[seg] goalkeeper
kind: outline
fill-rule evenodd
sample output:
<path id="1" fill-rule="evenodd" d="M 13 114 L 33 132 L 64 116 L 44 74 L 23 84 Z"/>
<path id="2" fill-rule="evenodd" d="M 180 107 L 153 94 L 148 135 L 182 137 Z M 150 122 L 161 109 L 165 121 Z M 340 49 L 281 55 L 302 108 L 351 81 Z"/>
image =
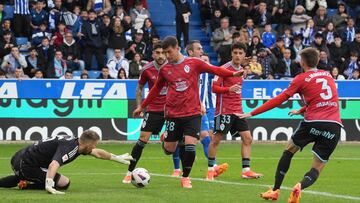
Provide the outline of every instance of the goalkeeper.
<path id="1" fill-rule="evenodd" d="M 73 161 L 80 155 L 90 155 L 97 158 L 115 161 L 120 163 L 129 165 L 132 158 L 129 154 L 115 155 L 101 149 L 97 149 L 96 146 L 101 137 L 96 132 L 89 130 L 85 130 L 79 138 L 74 138 L 63 136 L 59 136 L 40 141 L 15 153 L 11 160 L 11 165 L 15 175 L 8 176 L 0 179 L 0 187 L 10 188 L 17 186 L 21 189 L 45 189 L 48 193 L 55 194 L 66 194 L 59 190 L 66 190 L 70 184 L 70 180 L 66 176 L 62 175 L 57 172 L 60 167 Z"/>

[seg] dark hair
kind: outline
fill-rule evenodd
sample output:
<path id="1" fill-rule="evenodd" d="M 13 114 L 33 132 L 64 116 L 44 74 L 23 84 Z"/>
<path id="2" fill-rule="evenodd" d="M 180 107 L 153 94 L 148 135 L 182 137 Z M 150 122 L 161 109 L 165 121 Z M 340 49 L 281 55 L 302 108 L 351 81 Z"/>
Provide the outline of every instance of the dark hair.
<path id="1" fill-rule="evenodd" d="M 351 51 L 350 54 L 350 56 L 354 56 L 358 57 L 358 52 L 354 51 Z"/>
<path id="2" fill-rule="evenodd" d="M 151 39 L 155 39 L 154 38 L 160 39 L 160 36 L 156 34 L 154 35 L 152 35 Z"/>
<path id="3" fill-rule="evenodd" d="M 158 48 L 163 48 L 162 42 L 161 41 L 153 45 L 153 50 L 160 49 Z"/>
<path id="4" fill-rule="evenodd" d="M 232 39 L 234 39 L 238 37 L 240 37 L 240 33 L 238 32 L 234 32 L 232 36 Z"/>
<path id="5" fill-rule="evenodd" d="M 185 48 L 186 53 L 189 54 L 189 51 L 193 51 L 194 49 L 194 44 L 197 43 L 201 44 L 202 43 L 198 40 L 193 40 L 189 42 Z"/>
<path id="6" fill-rule="evenodd" d="M 86 75 L 88 79 L 89 77 L 88 73 L 83 72 L 82 74 L 81 72 L 80 78 L 84 78 L 82 77 Z"/>
<path id="7" fill-rule="evenodd" d="M 81 135 L 79 139 L 81 143 L 86 143 L 95 142 L 101 139 L 100 138 L 100 137 L 95 131 L 91 130 L 85 130 Z"/>
<path id="8" fill-rule="evenodd" d="M 310 47 L 303 49 L 300 54 L 301 58 L 307 66 L 312 68 L 317 66 L 317 65 L 319 61 L 319 51 L 317 49 Z"/>
<path id="9" fill-rule="evenodd" d="M 94 9 L 90 9 L 89 8 L 88 13 L 95 13 L 96 15 L 96 11 Z"/>
<path id="10" fill-rule="evenodd" d="M 44 72 L 42 70 L 38 69 L 36 69 L 35 74 L 38 72 L 41 72 L 44 76 Z"/>
<path id="11" fill-rule="evenodd" d="M 105 66 L 103 67 L 101 68 L 103 69 L 109 69 L 109 67 Z"/>
<path id="12" fill-rule="evenodd" d="M 126 80 L 127 78 L 126 72 L 124 68 L 120 68 L 118 71 L 117 75 L 117 79 L 121 79 L 119 76 L 122 70 L 124 72 L 125 78 Z"/>
<path id="13" fill-rule="evenodd" d="M 203 53 L 202 56 L 206 56 L 206 57 L 210 58 L 208 54 L 207 53 Z"/>
<path id="14" fill-rule="evenodd" d="M 240 42 L 236 43 L 233 43 L 231 47 L 231 51 L 233 51 L 235 49 L 240 49 L 245 51 L 246 53 L 247 47 L 244 43 L 238 43 Z"/>
<path id="15" fill-rule="evenodd" d="M 163 48 L 166 49 L 170 47 L 174 48 L 178 46 L 178 42 L 176 38 L 177 37 L 172 36 L 168 36 L 163 40 L 162 44 L 163 42 Z"/>
<path id="16" fill-rule="evenodd" d="M 73 71 L 69 69 L 68 68 L 65 72 L 65 74 L 68 73 L 73 74 Z"/>

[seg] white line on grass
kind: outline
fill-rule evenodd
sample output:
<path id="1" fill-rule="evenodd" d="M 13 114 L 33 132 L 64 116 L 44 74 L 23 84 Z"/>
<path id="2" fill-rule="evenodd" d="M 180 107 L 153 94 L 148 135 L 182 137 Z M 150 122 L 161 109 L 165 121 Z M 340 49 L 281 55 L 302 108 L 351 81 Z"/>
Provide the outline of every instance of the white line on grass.
<path id="1" fill-rule="evenodd" d="M 360 157 L 333 157 L 335 158 L 330 158 L 330 162 L 332 160 L 356 161 L 360 160 Z M 255 160 L 278 160 L 281 158 L 279 157 L 253 157 L 250 159 Z M 143 157 L 140 159 L 149 160 L 155 160 L 170 159 L 166 156 L 162 157 Z M 295 157 L 291 159 L 293 160 L 312 160 L 313 157 L 311 156 L 309 157 Z M 240 157 L 217 157 L 217 159 L 236 160 L 241 159 Z M 10 157 L 0 157 L 0 160 L 9 160 L 12 158 Z M 204 159 L 205 160 L 207 158 L 203 157 L 198 157 L 195 159 L 200 159 L 200 160 Z M 94 159 L 91 157 L 84 157 L 81 159 Z"/>

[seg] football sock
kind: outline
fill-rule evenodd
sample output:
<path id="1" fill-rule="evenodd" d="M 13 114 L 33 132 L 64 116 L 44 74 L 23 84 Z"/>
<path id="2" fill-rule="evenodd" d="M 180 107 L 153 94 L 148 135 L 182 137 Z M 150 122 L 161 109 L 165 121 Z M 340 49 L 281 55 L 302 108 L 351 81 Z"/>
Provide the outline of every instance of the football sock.
<path id="1" fill-rule="evenodd" d="M 287 172 L 290 166 L 291 160 L 294 154 L 287 150 L 285 150 L 282 155 L 282 156 L 279 161 L 278 164 L 275 176 L 275 183 L 273 188 L 273 192 L 274 191 L 281 188 L 280 187 Z"/>
<path id="2" fill-rule="evenodd" d="M 140 138 L 134 146 L 132 150 L 131 155 L 133 158 L 134 159 L 130 161 L 130 164 L 128 168 L 128 172 L 129 170 L 130 172 L 134 170 L 136 166 L 136 165 L 140 158 L 142 153 L 143 149 L 147 143 L 142 141 L 141 142 Z"/>
<path id="3" fill-rule="evenodd" d="M 196 146 L 191 144 L 186 144 L 184 148 L 184 155 L 180 158 L 182 158 L 182 162 L 183 172 L 182 177 L 188 177 L 190 173 L 195 159 L 196 151 Z"/>
<path id="4" fill-rule="evenodd" d="M 202 146 L 203 144 L 203 149 L 205 157 L 208 158 L 208 151 L 209 145 L 211 141 L 211 140 L 210 136 L 208 136 L 204 137 L 201 141 Z"/>
<path id="5" fill-rule="evenodd" d="M 177 170 L 175 169 L 180 169 L 180 146 L 178 146 L 172 156 L 173 158 L 174 169 Z"/>
<path id="6" fill-rule="evenodd" d="M 216 163 L 215 158 L 209 157 L 208 158 L 208 167 L 211 168 L 209 167 L 214 167 L 215 163 Z"/>
<path id="7" fill-rule="evenodd" d="M 10 188 L 13 187 L 17 186 L 18 182 L 19 182 L 19 178 L 17 176 L 13 175 L 12 176 L 8 176 L 0 179 L 0 187 Z"/>
<path id="8" fill-rule="evenodd" d="M 307 172 L 304 176 L 303 180 L 299 183 L 301 183 L 301 189 L 304 189 L 310 186 L 314 183 L 315 183 L 315 182 L 319 176 L 319 171 L 317 169 L 313 168 L 311 168 L 311 170 Z"/>
<path id="9" fill-rule="evenodd" d="M 242 171 L 245 172 L 250 170 L 250 159 L 248 158 L 242 158 Z"/>

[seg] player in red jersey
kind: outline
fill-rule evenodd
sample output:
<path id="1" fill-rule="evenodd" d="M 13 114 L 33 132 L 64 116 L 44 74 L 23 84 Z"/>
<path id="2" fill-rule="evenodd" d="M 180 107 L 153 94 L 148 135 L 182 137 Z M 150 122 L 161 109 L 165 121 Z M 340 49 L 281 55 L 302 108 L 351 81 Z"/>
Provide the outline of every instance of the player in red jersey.
<path id="1" fill-rule="evenodd" d="M 163 48 L 167 58 L 168 63 L 161 68 L 156 83 L 150 92 L 148 96 L 143 102 L 141 106 L 134 111 L 134 116 L 138 116 L 148 104 L 154 100 L 166 83 L 168 87 L 165 108 L 165 116 L 167 120 L 166 127 L 167 135 L 164 140 L 163 145 L 164 152 L 171 155 L 176 149 L 178 141 L 184 138 L 185 142 L 185 146 L 184 153 L 180 156 L 182 161 L 183 171 L 181 182 L 181 186 L 185 188 L 192 188 L 191 182 L 189 176 L 195 157 L 196 144 L 199 138 L 201 119 L 201 107 L 198 86 L 199 75 L 204 72 L 208 72 L 225 77 L 230 77 L 234 76 L 239 77 L 243 76 L 243 71 L 231 71 L 213 66 L 196 58 L 187 58 L 182 55 L 177 41 L 175 37 L 170 36 L 163 39 Z"/>
<path id="2" fill-rule="evenodd" d="M 149 139 L 152 134 L 158 134 L 161 130 L 165 122 L 164 113 L 164 108 L 166 99 L 167 87 L 168 86 L 164 86 L 161 90 L 160 94 L 147 106 L 146 111 L 142 125 L 140 135 L 140 137 L 137 142 L 134 146 L 131 154 L 133 158 L 128 168 L 128 171 L 122 182 L 125 183 L 131 183 L 131 176 L 132 172 L 135 168 L 137 163 L 141 157 L 142 151 Z M 151 62 L 145 65 L 141 71 L 141 72 L 136 91 L 136 101 L 138 106 L 142 105 L 141 104 L 142 98 L 142 92 L 144 87 L 147 82 L 151 90 L 157 79 L 160 69 L 167 61 L 161 43 L 154 44 L 153 55 L 154 61 Z"/>
<path id="3" fill-rule="evenodd" d="M 223 136 L 227 134 L 230 131 L 233 136 L 241 136 L 242 140 L 242 147 L 241 151 L 242 157 L 242 178 L 258 178 L 262 176 L 262 174 L 256 173 L 250 170 L 250 159 L 252 138 L 249 129 L 248 125 L 245 119 L 241 119 L 236 116 L 235 113 L 243 113 L 242 106 L 242 99 L 241 90 L 243 81 L 243 77 L 233 77 L 223 78 L 216 75 L 213 82 L 213 92 L 217 94 L 216 98 L 215 126 L 214 135 L 209 146 L 208 171 L 206 179 L 211 181 L 214 180 L 215 171 L 214 167 L 217 148 Z M 232 71 L 236 71 L 243 70 L 242 65 L 245 61 L 246 49 L 246 45 L 241 43 L 236 43 L 232 45 L 231 50 L 232 60 L 222 66 L 225 69 Z"/>
<path id="4" fill-rule="evenodd" d="M 309 143 L 314 142 L 312 150 L 314 156 L 310 170 L 305 175 L 302 181 L 295 185 L 289 198 L 288 202 L 294 203 L 299 202 L 302 190 L 312 185 L 317 179 L 325 164 L 336 147 L 339 139 L 342 126 L 338 103 L 338 94 L 334 80 L 329 72 L 316 69 L 319 59 L 319 54 L 317 50 L 313 48 L 306 48 L 300 53 L 301 59 L 300 65 L 305 72 L 295 77 L 286 90 L 276 97 L 270 100 L 250 113 L 238 115 L 242 118 L 246 118 L 260 114 L 280 105 L 296 93 L 299 93 L 306 105 L 299 110 L 293 110 L 289 112 L 290 117 L 292 115 L 304 114 L 304 121 L 300 122 L 299 126 L 294 133 L 280 159 L 276 170 L 274 187 L 261 195 L 262 199 L 277 200 L 280 192 L 279 190 L 285 175 L 289 168 L 292 157 L 298 150 L 302 150 Z"/>

